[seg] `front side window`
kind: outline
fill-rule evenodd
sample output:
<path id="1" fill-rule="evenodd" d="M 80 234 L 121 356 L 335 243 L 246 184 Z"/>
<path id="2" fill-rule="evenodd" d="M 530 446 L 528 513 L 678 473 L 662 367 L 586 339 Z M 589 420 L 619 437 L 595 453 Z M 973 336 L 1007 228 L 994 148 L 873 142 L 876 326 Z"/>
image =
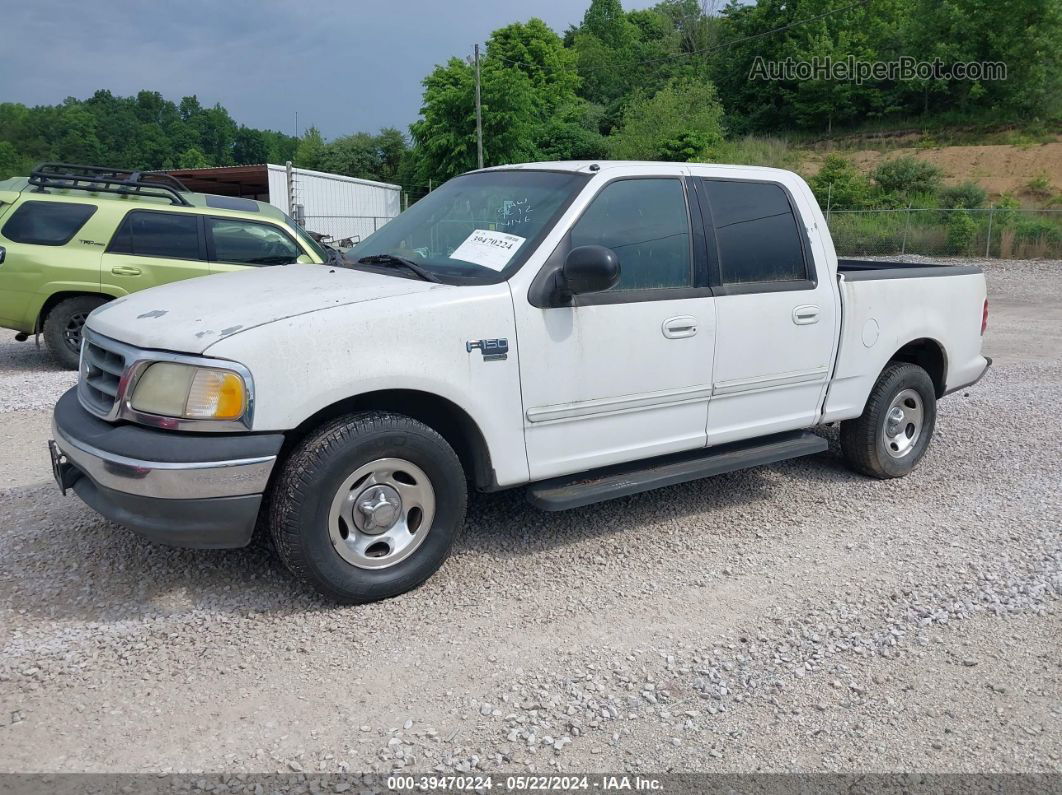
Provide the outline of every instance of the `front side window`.
<path id="1" fill-rule="evenodd" d="M 454 178 L 426 196 L 353 248 L 346 256 L 353 262 L 390 255 L 409 259 L 442 280 L 454 283 L 490 283 L 505 278 L 519 267 L 553 225 L 563 210 L 588 180 L 587 175 L 570 172 L 514 170 L 476 172 Z M 370 261 L 356 267 L 373 267 Z"/>
<path id="2" fill-rule="evenodd" d="M 32 201 L 25 201 L 11 216 L 0 231 L 9 240 L 19 243 L 58 246 L 69 242 L 96 210 L 96 206 L 85 204 Z"/>
<path id="3" fill-rule="evenodd" d="M 671 178 L 623 179 L 609 184 L 597 195 L 571 231 L 571 246 L 600 245 L 611 249 L 618 255 L 621 273 L 619 282 L 612 290 L 630 290 L 689 287 L 693 285 L 690 246 L 690 230 L 684 191 L 680 180 Z"/>
<path id="4" fill-rule="evenodd" d="M 802 245 L 796 219 L 787 195 L 781 186 L 774 183 L 704 180 L 716 238 L 722 284 L 733 284 L 804 280 L 808 278 Z"/>
<path id="5" fill-rule="evenodd" d="M 213 245 L 213 259 L 219 262 L 262 266 L 293 263 L 302 253 L 291 238 L 282 231 L 271 225 L 233 219 L 207 218 L 208 235 Z"/>
<path id="6" fill-rule="evenodd" d="M 128 213 L 108 248 L 109 252 L 142 256 L 178 259 L 200 259 L 201 255 L 197 216 L 183 213 L 169 213 L 153 211 L 133 211 Z"/>

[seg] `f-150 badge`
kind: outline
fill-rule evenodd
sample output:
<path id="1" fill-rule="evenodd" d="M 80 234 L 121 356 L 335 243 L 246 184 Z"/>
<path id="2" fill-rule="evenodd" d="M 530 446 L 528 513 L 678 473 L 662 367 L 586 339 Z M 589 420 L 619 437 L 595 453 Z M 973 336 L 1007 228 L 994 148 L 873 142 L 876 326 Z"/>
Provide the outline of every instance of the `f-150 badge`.
<path id="1" fill-rule="evenodd" d="M 476 349 L 480 350 L 484 361 L 489 361 L 506 360 L 509 347 L 507 339 L 503 338 L 501 339 L 489 339 L 470 341 L 466 341 L 466 350 L 470 353 Z"/>

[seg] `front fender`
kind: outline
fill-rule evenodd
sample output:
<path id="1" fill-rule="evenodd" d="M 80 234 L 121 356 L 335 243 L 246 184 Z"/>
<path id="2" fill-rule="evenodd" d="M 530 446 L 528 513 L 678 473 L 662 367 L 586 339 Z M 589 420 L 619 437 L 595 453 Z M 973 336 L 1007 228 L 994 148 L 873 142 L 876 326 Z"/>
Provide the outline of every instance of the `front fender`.
<path id="1" fill-rule="evenodd" d="M 289 431 L 335 403 L 369 393 L 387 390 L 411 390 L 441 397 L 467 413 L 478 426 L 488 449 L 499 486 L 528 481 L 514 318 L 508 284 L 463 287 L 460 291 L 435 291 L 338 307 L 276 321 L 225 337 L 207 349 L 205 354 L 238 361 L 251 370 L 255 388 L 254 431 Z M 468 349 L 468 342 L 483 338 L 507 338 L 510 347 L 506 358 L 487 358 L 479 348 Z"/>

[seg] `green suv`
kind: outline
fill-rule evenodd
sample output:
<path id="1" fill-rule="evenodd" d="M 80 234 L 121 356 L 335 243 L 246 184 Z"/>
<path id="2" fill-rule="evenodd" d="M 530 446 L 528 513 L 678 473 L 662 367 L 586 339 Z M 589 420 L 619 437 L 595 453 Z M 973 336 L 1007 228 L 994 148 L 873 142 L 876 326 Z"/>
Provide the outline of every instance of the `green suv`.
<path id="1" fill-rule="evenodd" d="M 98 167 L 50 163 L 39 165 L 29 176 L 0 181 L 0 326 L 16 330 L 19 341 L 41 332 L 49 351 L 64 368 L 77 369 L 82 329 L 87 314 L 107 301 L 140 290 L 183 279 L 242 268 L 299 262 L 327 262 L 339 255 L 319 244 L 280 210 L 268 204 L 244 198 L 193 193 L 172 176 Z"/>

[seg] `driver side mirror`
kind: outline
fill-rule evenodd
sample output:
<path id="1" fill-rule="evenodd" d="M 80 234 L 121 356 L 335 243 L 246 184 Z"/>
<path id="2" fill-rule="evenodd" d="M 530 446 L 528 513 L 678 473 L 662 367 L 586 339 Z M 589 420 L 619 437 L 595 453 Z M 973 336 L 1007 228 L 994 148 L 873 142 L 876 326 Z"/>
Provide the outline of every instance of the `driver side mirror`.
<path id="1" fill-rule="evenodd" d="M 612 287 L 619 281 L 621 272 L 619 258 L 613 250 L 599 245 L 587 245 L 574 248 L 567 255 L 562 270 L 562 288 L 571 295 L 605 291 Z"/>
<path id="2" fill-rule="evenodd" d="M 306 254 L 302 254 L 297 257 L 295 261 L 296 263 L 307 264 L 311 264 L 313 261 L 311 257 Z"/>

